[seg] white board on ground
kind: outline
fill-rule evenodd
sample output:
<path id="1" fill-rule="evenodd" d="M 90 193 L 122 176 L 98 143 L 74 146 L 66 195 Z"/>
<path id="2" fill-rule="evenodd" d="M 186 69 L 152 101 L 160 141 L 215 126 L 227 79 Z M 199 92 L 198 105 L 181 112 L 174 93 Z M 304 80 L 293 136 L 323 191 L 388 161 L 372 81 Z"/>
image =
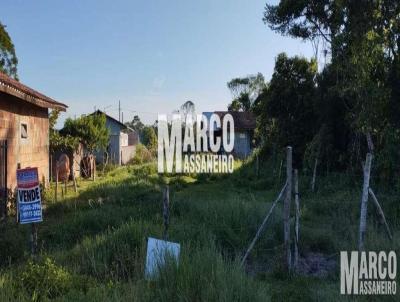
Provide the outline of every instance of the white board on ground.
<path id="1" fill-rule="evenodd" d="M 156 278 L 159 272 L 159 269 L 165 265 L 166 257 L 170 257 L 178 263 L 180 251 L 180 244 L 175 243 L 157 239 L 149 237 L 148 239 L 145 272 L 145 278 L 148 280 L 152 280 Z"/>

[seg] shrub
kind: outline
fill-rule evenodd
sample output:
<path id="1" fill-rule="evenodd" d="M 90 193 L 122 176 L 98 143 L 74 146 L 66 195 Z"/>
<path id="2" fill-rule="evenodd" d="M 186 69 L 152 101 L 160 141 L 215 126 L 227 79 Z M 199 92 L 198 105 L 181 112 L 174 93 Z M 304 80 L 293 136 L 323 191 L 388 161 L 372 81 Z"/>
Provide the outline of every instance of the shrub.
<path id="1" fill-rule="evenodd" d="M 140 144 L 139 143 L 136 147 L 136 150 L 135 155 L 131 162 L 131 163 L 136 164 L 141 164 L 151 162 L 153 159 L 153 157 L 151 153 L 144 145 Z"/>
<path id="2" fill-rule="evenodd" d="M 56 265 L 52 259 L 47 258 L 41 263 L 36 264 L 31 261 L 28 262 L 20 276 L 21 285 L 32 298 L 32 301 L 40 301 L 46 298 L 52 299 L 53 298 L 65 294 L 71 288 L 72 282 L 71 275 L 62 267 Z"/>

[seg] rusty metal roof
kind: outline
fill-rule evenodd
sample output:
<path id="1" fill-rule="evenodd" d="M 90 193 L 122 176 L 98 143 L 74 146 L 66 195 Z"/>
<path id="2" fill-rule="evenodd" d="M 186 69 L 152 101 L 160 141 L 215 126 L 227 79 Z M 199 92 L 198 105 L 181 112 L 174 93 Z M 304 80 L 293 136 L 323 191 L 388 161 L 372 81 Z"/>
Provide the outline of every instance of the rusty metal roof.
<path id="1" fill-rule="evenodd" d="M 3 92 L 7 94 L 12 95 L 27 102 L 34 104 L 40 107 L 47 108 L 56 109 L 61 111 L 65 111 L 68 106 L 62 103 L 56 101 L 19 82 L 5 74 L 0 71 L 0 92 Z"/>
<path id="2" fill-rule="evenodd" d="M 234 125 L 235 129 L 242 130 L 252 130 L 256 128 L 256 120 L 254 114 L 251 112 L 231 111 L 217 111 L 214 113 L 218 114 L 221 119 L 222 120 L 224 116 L 228 113 L 232 115 L 234 121 Z"/>

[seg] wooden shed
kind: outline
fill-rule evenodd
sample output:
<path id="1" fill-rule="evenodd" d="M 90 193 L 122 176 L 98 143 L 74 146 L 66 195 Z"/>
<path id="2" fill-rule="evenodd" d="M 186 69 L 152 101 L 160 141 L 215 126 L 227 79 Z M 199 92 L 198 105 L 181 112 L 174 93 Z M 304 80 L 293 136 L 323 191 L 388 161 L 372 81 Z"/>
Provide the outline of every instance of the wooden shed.
<path id="1" fill-rule="evenodd" d="M 246 158 L 251 155 L 254 146 L 253 145 L 254 131 L 256 127 L 256 120 L 254 115 L 250 112 L 228 111 L 217 111 L 214 113 L 219 116 L 222 122 L 224 116 L 228 113 L 232 115 L 234 122 L 234 148 L 232 153 L 237 157 L 242 159 Z M 221 130 L 217 128 L 216 135 L 222 135 Z"/>
<path id="2" fill-rule="evenodd" d="M 49 119 L 48 112 L 49 108 L 65 111 L 67 106 L 48 97 L 28 87 L 0 72 L 0 204 L 4 205 L 4 201 L 9 191 L 16 188 L 16 168 L 38 167 L 40 180 L 48 182 L 49 168 Z M 2 211 L 4 208 L 0 210 L 0 217 Z"/>

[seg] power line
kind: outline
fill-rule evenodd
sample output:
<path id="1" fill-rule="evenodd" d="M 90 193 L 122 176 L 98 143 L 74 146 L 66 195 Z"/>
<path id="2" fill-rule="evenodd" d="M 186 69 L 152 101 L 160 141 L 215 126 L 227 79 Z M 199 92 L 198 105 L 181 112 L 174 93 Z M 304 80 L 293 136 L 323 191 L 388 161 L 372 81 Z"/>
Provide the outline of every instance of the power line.
<path id="1" fill-rule="evenodd" d="M 121 109 L 127 111 L 128 111 L 132 113 L 136 113 L 147 114 L 157 115 L 160 113 L 151 112 L 141 111 L 133 110 L 126 108 Z"/>

